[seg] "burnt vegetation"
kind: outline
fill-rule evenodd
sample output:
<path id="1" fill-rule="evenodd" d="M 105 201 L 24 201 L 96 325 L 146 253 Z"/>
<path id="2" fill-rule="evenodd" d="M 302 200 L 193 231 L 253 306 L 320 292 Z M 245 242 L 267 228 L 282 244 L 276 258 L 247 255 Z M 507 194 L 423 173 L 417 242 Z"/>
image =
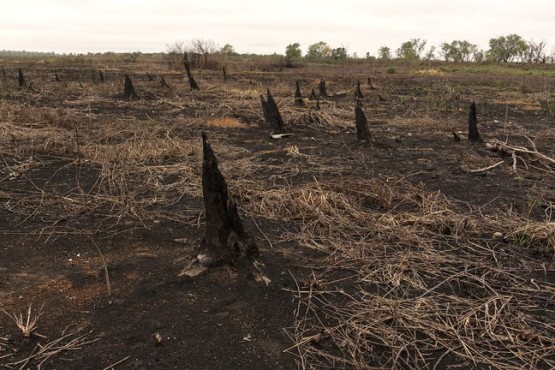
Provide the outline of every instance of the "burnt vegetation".
<path id="1" fill-rule="evenodd" d="M 135 91 L 133 83 L 128 75 L 125 76 L 123 97 L 126 99 L 137 99 L 139 98 Z"/>
<path id="2" fill-rule="evenodd" d="M 440 369 L 444 368 L 549 369 L 555 368 L 554 296 L 555 216 L 555 142 L 552 87 L 555 77 L 545 66 L 502 69 L 488 75 L 465 64 L 463 73 L 443 63 L 392 64 L 392 60 L 327 65 L 313 55 L 315 63 L 302 62 L 294 44 L 289 49 L 296 68 L 286 68 L 271 58 L 260 59 L 200 52 L 189 55 L 202 88 L 200 92 L 185 53 L 156 58 L 107 64 L 103 59 L 84 62 L 52 59 L 48 64 L 3 60 L 0 88 L 0 142 L 3 164 L 0 168 L 0 212 L 3 261 L 0 324 L 0 360 L 7 369 L 26 367 L 61 368 L 180 368 L 310 369 Z M 344 50 L 332 49 L 338 59 Z M 460 58 L 451 50 L 448 58 Z"/>

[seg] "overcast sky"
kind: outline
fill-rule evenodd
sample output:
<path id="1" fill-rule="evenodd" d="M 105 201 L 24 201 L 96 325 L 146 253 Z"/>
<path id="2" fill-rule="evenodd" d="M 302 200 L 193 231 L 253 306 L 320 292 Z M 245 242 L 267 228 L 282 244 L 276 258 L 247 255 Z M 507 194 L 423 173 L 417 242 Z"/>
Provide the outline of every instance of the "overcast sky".
<path id="1" fill-rule="evenodd" d="M 439 45 L 442 41 L 467 40 L 487 50 L 489 38 L 515 33 L 527 40 L 546 40 L 548 44 L 547 52 L 551 53 L 555 44 L 555 0 L 467 0 L 463 1 L 431 0 L 234 0 L 219 1 L 213 0 L 190 1 L 178 0 L 0 0 L 0 50 L 54 51 L 61 53 L 103 52 L 108 51 L 124 52 L 131 51 L 154 52 L 166 51 L 168 44 L 197 38 L 213 40 L 219 46 L 229 43 L 240 53 L 283 54 L 287 45 L 298 41 L 304 53 L 310 44 L 323 40 L 333 47 L 345 46 L 349 53 L 357 52 L 360 57 L 369 52 L 374 56 L 380 46 L 387 45 L 394 51 L 403 42 L 413 38 L 427 39 L 429 45 Z"/>

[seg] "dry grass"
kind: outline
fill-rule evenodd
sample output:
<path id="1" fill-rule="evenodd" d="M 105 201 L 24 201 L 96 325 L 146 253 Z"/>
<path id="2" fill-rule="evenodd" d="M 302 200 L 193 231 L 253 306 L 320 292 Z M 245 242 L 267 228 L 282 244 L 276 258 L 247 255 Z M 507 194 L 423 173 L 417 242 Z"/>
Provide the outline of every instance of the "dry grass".
<path id="1" fill-rule="evenodd" d="M 245 128 L 246 126 L 242 123 L 237 120 L 238 119 L 227 117 L 222 117 L 224 118 L 219 118 L 211 119 L 207 120 L 206 125 L 209 127 L 230 128 Z"/>
<path id="2" fill-rule="evenodd" d="M 415 73 L 415 74 L 423 76 L 429 76 L 433 77 L 444 76 L 446 75 L 446 72 L 437 69 L 431 68 L 429 69 L 425 69 L 417 70 Z"/>
<path id="3" fill-rule="evenodd" d="M 92 339 L 87 338 L 93 331 L 82 333 L 81 329 L 67 333 L 65 330 L 59 338 L 43 343 L 37 343 L 31 353 L 22 357 L 20 353 L 11 353 L 4 356 L 6 360 L 3 364 L 7 369 L 25 369 L 34 364 L 38 370 L 51 358 L 65 353 L 78 351 L 87 345 L 97 342 L 100 338 Z"/>
<path id="4" fill-rule="evenodd" d="M 42 312 L 42 307 L 38 313 L 32 314 L 32 308 L 31 304 L 28 308 L 26 316 L 20 313 L 19 315 L 15 314 L 10 314 L 3 310 L 2 311 L 11 318 L 20 330 L 24 337 L 28 338 L 32 336 L 32 335 L 44 338 L 44 336 L 35 332 L 38 327 L 38 321 L 40 317 Z"/>
<path id="5" fill-rule="evenodd" d="M 232 194 L 236 196 L 243 215 L 293 225 L 287 233 L 269 236 L 270 243 L 288 242 L 327 256 L 312 264 L 313 276 L 289 291 L 298 300 L 294 326 L 287 329 L 293 344 L 287 351 L 296 355 L 300 369 L 350 368 L 361 369 L 442 369 L 448 364 L 465 368 L 490 366 L 498 369 L 555 368 L 555 331 L 552 315 L 555 286 L 547 281 L 553 273 L 553 259 L 530 259 L 528 249 L 553 257 L 555 250 L 555 227 L 549 215 L 544 222 L 453 201 L 439 192 L 428 192 L 403 178 L 344 175 L 346 158 L 317 158 L 300 144 L 275 145 L 264 153 L 229 144 L 219 129 L 248 127 L 263 120 L 258 96 L 266 90 L 256 80 L 251 86 L 228 85 L 220 91 L 210 88 L 184 96 L 176 94 L 129 103 L 108 98 L 121 86 L 106 86 L 101 97 L 80 93 L 62 109 L 50 109 L 0 102 L 0 143 L 10 171 L 2 174 L 2 181 L 18 178 L 39 165 L 31 156 L 37 154 L 64 156 L 67 160 L 58 171 L 71 170 L 73 183 L 62 190 L 36 186 L 22 193 L 4 194 L 6 209 L 23 224 L 38 219 L 47 226 L 31 232 L 48 237 L 57 233 L 109 237 L 130 219 L 144 226 L 164 218 L 198 227 L 201 211 L 192 205 L 175 212 L 163 210 L 187 198 L 200 203 L 201 141 L 189 131 L 203 125 L 215 131 L 210 137 Z M 354 128 L 353 107 L 323 100 L 321 110 L 293 108 L 293 88 L 280 83 L 273 91 L 285 120 L 291 124 L 316 126 L 332 130 Z M 444 123 L 425 110 L 411 110 L 387 122 L 399 132 L 441 129 Z M 75 332 L 37 348 L 29 358 L 39 363 L 49 355 L 89 343 L 83 334 Z M 469 151 L 461 154 L 462 164 L 479 169 L 498 161 Z M 11 315 L 32 333 L 36 323 L 29 310 L 27 317 Z M 287 160 L 273 165 L 261 160 L 262 155 L 283 154 Z M 0 360 L 8 347 L 0 337 Z M 365 154 L 348 148 L 350 157 L 359 158 Z M 30 360 L 24 359 L 9 365 L 26 367 Z M 150 116 L 169 114 L 158 122 Z M 435 71 L 423 71 L 425 75 L 435 76 Z M 501 231 L 503 240 L 492 237 Z M 141 112 L 141 119 L 134 116 L 135 110 Z M 94 178 L 85 180 L 85 172 Z M 433 148 L 416 148 L 422 152 Z"/>
<path id="6" fill-rule="evenodd" d="M 339 367 L 363 369 L 380 368 L 409 369 L 438 368 L 442 360 L 467 366 L 480 363 L 503 369 L 518 369 L 531 364 L 534 368 L 555 366 L 555 328 L 538 317 L 544 306 L 555 298 L 555 287 L 542 279 L 531 280 L 523 276 L 538 274 L 547 267 L 522 256 L 515 257 L 516 250 L 504 250 L 501 243 L 483 237 L 503 228 L 511 230 L 505 237 L 515 244 L 523 227 L 534 236 L 538 244 L 547 244 L 554 251 L 553 237 L 555 230 L 552 224 L 527 221 L 499 215 L 498 219 L 482 216 L 479 209 L 453 203 L 439 193 L 427 194 L 402 182 L 392 185 L 372 181 L 362 186 L 346 183 L 331 187 L 316 182 L 293 188 L 283 188 L 259 194 L 255 212 L 267 218 L 300 223 L 300 232 L 283 236 L 298 241 L 301 245 L 329 254 L 328 263 L 313 268 L 318 272 L 312 280 L 291 291 L 299 301 L 296 324 L 289 332 L 295 344 L 289 351 L 297 355 L 300 367 L 309 369 Z M 370 198 L 385 209 L 381 212 L 374 212 L 362 206 Z M 337 270 L 348 272 L 348 277 L 339 279 L 334 277 Z"/>

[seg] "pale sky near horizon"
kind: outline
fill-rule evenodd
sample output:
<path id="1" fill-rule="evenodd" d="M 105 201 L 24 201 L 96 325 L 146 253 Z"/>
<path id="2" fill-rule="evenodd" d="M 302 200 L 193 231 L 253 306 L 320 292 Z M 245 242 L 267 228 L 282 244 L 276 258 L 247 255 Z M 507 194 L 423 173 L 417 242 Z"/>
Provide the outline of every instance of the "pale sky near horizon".
<path id="1" fill-rule="evenodd" d="M 395 51 L 405 40 L 420 38 L 437 47 L 443 41 L 467 40 L 486 50 L 490 38 L 516 33 L 527 40 L 547 40 L 546 52 L 550 55 L 555 49 L 555 0 L 477 0 L 455 1 L 421 0 L 343 0 L 339 1 L 325 0 L 234 0 L 223 1 L 209 0 L 198 1 L 160 0 L 0 0 L 0 50 L 54 51 L 59 53 L 114 52 L 140 51 L 145 52 L 165 52 L 169 44 L 179 41 L 187 42 L 194 38 L 212 40 L 219 46 L 230 43 L 238 53 L 284 54 L 286 45 L 299 42 L 304 53 L 309 45 L 323 40 L 333 47 L 345 46 L 349 53 L 376 55 L 379 47 L 385 45 Z"/>

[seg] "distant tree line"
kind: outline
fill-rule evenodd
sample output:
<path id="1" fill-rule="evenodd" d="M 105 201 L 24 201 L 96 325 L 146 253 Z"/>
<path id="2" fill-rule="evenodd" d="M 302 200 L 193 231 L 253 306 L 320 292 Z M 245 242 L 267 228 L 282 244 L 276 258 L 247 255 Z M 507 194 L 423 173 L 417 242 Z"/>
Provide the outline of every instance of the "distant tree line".
<path id="1" fill-rule="evenodd" d="M 58 55 L 54 52 L 43 52 L 27 51 L 23 50 L 19 51 L 11 50 L 0 50 L 0 57 L 38 57 L 36 56 L 49 57 L 55 56 Z"/>
<path id="2" fill-rule="evenodd" d="M 443 42 L 437 46 L 428 46 L 427 39 L 414 38 L 404 42 L 395 50 L 386 45 L 379 47 L 376 57 L 366 52 L 366 59 L 415 61 L 422 60 L 443 60 L 449 62 L 481 62 L 485 61 L 503 63 L 521 62 L 534 63 L 555 63 L 555 47 L 549 56 L 546 51 L 547 41 L 525 40 L 516 33 L 489 39 L 489 50 L 480 49 L 477 45 L 465 40 L 454 40 L 450 42 Z M 212 40 L 200 39 L 193 39 L 188 42 L 180 41 L 168 45 L 164 57 L 170 69 L 182 69 L 185 55 L 192 67 L 201 68 L 216 68 L 222 57 L 229 57 L 252 56 L 257 54 L 238 54 L 230 43 L 220 47 Z M 300 43 L 292 43 L 286 46 L 284 56 L 274 53 L 273 57 L 282 58 L 284 65 L 290 67 L 300 63 L 304 60 L 310 61 L 339 62 L 352 58 L 358 59 L 357 53 L 349 54 L 345 46 L 332 47 L 322 40 L 308 46 L 304 55 Z M 146 54 L 140 52 L 116 53 L 112 52 L 79 54 L 57 54 L 53 52 L 45 52 L 0 50 L 0 57 L 38 57 L 69 56 L 80 57 L 85 56 L 124 57 L 125 62 L 135 62 Z"/>
<path id="3" fill-rule="evenodd" d="M 375 58 L 381 60 L 390 60 L 394 59 L 410 61 L 415 60 L 440 60 L 458 62 L 480 62 L 487 61 L 503 63 L 519 62 L 538 63 L 555 62 L 555 50 L 549 57 L 546 52 L 547 41 L 543 40 L 538 42 L 531 40 L 527 41 L 517 34 L 511 34 L 504 36 L 489 39 L 489 50 L 480 49 L 477 45 L 465 40 L 456 40 L 441 43 L 438 47 L 432 46 L 426 48 L 427 40 L 415 38 L 402 43 L 394 52 L 387 46 L 380 47 L 376 57 L 371 56 L 369 52 L 365 54 L 367 59 Z M 348 55 L 346 47 L 333 48 L 323 40 L 308 46 L 304 58 L 308 60 L 343 60 L 357 55 Z M 285 57 L 291 64 L 303 58 L 301 47 L 299 43 L 294 43 L 287 46 L 285 52 Z"/>

